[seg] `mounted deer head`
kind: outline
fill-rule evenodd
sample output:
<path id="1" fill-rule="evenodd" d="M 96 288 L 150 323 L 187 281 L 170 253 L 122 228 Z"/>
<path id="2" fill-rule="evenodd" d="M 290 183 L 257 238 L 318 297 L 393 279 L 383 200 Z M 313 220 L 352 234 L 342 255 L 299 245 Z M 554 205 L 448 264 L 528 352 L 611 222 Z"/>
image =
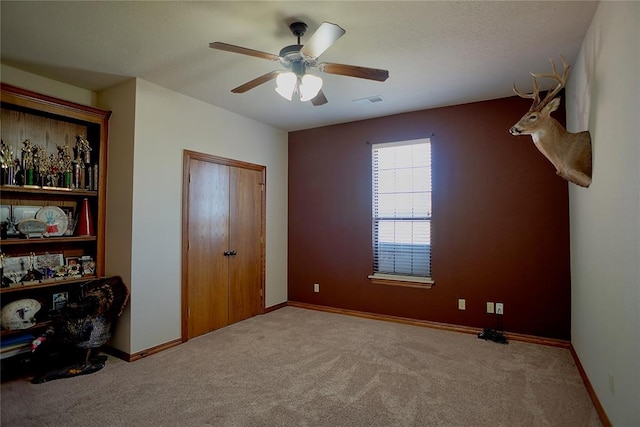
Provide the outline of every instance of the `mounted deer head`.
<path id="1" fill-rule="evenodd" d="M 592 168 L 592 158 L 591 139 L 589 131 L 574 133 L 567 132 L 560 123 L 549 115 L 557 109 L 560 103 L 560 98 L 554 98 L 565 85 L 570 67 L 562 56 L 564 69 L 561 77 L 557 72 L 554 61 L 550 59 L 552 66 L 552 73 L 546 74 L 538 74 L 530 73 L 533 77 L 533 94 L 523 94 L 513 85 L 514 91 L 519 97 L 533 99 L 533 104 L 528 111 L 510 130 L 511 135 L 531 135 L 534 143 L 538 149 L 555 167 L 558 175 L 567 180 L 583 187 L 587 187 L 591 184 Z M 540 101 L 537 78 L 544 78 L 554 79 L 557 83 L 555 88 L 548 90 L 544 99 Z"/>

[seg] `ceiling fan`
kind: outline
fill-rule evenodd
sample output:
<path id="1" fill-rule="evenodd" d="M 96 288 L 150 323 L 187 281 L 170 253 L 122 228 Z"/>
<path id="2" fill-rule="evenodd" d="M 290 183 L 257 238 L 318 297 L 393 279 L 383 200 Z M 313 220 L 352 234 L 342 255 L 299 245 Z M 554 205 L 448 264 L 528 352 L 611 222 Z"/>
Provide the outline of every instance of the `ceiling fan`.
<path id="1" fill-rule="evenodd" d="M 234 93 L 243 93 L 271 80 L 276 79 L 278 85 L 275 91 L 290 101 L 294 93 L 299 94 L 302 101 L 310 100 L 315 107 L 327 103 L 327 99 L 322 91 L 322 80 L 317 76 L 306 72 L 310 69 L 316 69 L 325 73 L 359 78 L 383 82 L 388 78 L 389 72 L 385 70 L 358 66 L 325 62 L 319 63 L 317 58 L 347 31 L 335 24 L 324 21 L 304 46 L 300 44 L 300 39 L 309 27 L 304 22 L 293 22 L 288 26 L 297 39 L 297 44 L 284 47 L 278 55 L 233 45 L 221 42 L 213 42 L 209 44 L 210 48 L 247 55 L 278 62 L 285 67 L 285 71 L 273 71 L 263 75 L 231 90 Z"/>

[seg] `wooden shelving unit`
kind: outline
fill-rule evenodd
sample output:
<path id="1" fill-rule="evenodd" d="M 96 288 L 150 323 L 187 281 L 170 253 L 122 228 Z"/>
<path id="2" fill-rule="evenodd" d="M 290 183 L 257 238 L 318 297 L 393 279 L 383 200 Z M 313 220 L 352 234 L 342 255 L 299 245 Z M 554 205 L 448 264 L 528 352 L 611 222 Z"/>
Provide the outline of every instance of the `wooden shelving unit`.
<path id="1" fill-rule="evenodd" d="M 93 271 L 83 276 L 75 276 L 48 278 L 0 288 L 2 306 L 19 299 L 30 298 L 38 300 L 43 307 L 36 315 L 37 324 L 28 330 L 2 330 L 0 337 L 6 337 L 12 334 L 44 328 L 50 321 L 50 314 L 54 308 L 52 298 L 54 293 L 67 291 L 70 301 L 75 297 L 81 284 L 104 274 L 104 265 L 106 197 L 106 160 L 108 133 L 108 122 L 111 112 L 62 100 L 1 83 L 1 106 L 0 113 L 2 142 L 13 151 L 14 158 L 20 160 L 27 138 L 43 155 L 56 156 L 60 148 L 69 147 L 72 151 L 76 145 L 76 137 L 81 136 L 88 142 L 90 161 L 81 163 L 92 168 L 91 186 L 86 179 L 82 188 L 60 188 L 49 183 L 42 185 L 23 185 L 27 182 L 8 182 L 4 173 L 0 185 L 0 204 L 5 212 L 13 212 L 15 207 L 58 207 L 77 217 L 82 203 L 86 198 L 94 225 L 93 235 L 80 236 L 76 233 L 46 237 L 7 236 L 5 223 L 0 241 L 0 252 L 8 258 L 48 255 L 63 256 L 64 261 L 90 256 L 95 264 Z M 7 218 L 0 218 L 3 223 Z"/>

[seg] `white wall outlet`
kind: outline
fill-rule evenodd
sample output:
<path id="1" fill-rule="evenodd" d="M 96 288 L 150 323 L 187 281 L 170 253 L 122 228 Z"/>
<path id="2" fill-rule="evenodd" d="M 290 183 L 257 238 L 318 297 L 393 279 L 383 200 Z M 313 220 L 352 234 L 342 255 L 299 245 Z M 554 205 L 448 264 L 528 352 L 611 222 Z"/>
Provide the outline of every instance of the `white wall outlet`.
<path id="1" fill-rule="evenodd" d="M 458 299 L 458 309 L 461 310 L 466 310 L 466 300 L 464 299 Z"/>
<path id="2" fill-rule="evenodd" d="M 486 312 L 490 314 L 493 314 L 495 312 L 494 309 L 494 303 L 492 302 L 487 302 L 486 305 Z"/>
<path id="3" fill-rule="evenodd" d="M 318 293 L 319 291 L 319 285 L 318 283 L 314 283 L 314 292 Z"/>
<path id="4" fill-rule="evenodd" d="M 503 315 L 504 313 L 504 307 L 503 303 L 496 303 L 495 306 L 495 313 L 499 315 Z"/>

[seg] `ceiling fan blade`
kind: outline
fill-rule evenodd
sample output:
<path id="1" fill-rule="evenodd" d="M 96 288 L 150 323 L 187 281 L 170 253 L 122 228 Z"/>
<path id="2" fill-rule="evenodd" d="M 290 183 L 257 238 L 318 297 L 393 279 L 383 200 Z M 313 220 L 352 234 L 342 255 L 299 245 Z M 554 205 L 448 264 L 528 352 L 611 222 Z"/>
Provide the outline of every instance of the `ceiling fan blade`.
<path id="1" fill-rule="evenodd" d="M 300 52 L 303 56 L 316 59 L 319 56 L 342 36 L 346 31 L 339 26 L 328 22 L 323 22 L 321 25 L 311 37 L 304 45 Z"/>
<path id="2" fill-rule="evenodd" d="M 387 70 L 364 67 L 343 64 L 329 63 L 322 63 L 317 66 L 319 70 L 326 73 L 366 79 L 378 81 L 384 81 L 388 78 L 389 74 Z"/>
<path id="3" fill-rule="evenodd" d="M 265 74 L 242 85 L 231 90 L 232 93 L 243 93 L 260 85 L 276 78 L 280 71 L 272 71 L 272 72 Z"/>
<path id="4" fill-rule="evenodd" d="M 311 103 L 315 106 L 325 105 L 328 101 L 321 89 L 314 98 L 311 99 Z"/>
<path id="5" fill-rule="evenodd" d="M 279 60 L 279 56 L 265 52 L 242 47 L 221 42 L 213 42 L 209 44 L 210 48 L 241 54 L 247 55 L 269 60 L 275 61 Z"/>

